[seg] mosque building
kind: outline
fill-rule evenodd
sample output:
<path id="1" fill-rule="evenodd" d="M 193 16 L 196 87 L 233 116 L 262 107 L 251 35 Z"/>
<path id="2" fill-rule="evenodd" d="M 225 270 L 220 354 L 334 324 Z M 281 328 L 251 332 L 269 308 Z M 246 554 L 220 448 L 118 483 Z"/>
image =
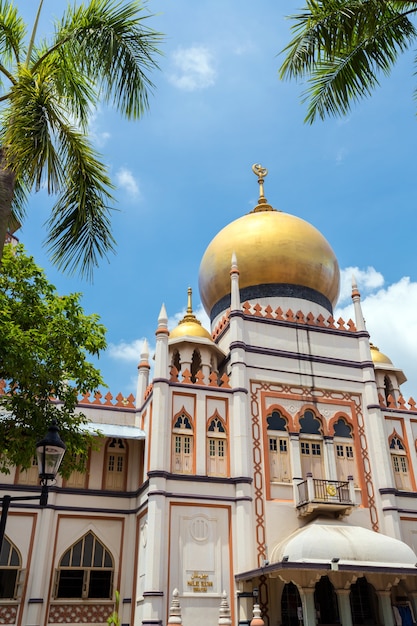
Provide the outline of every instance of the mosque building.
<path id="1" fill-rule="evenodd" d="M 0 624 L 23 626 L 105 624 L 120 593 L 120 624 L 131 626 L 249 624 L 256 604 L 266 626 L 362 625 L 411 626 L 417 619 L 417 413 L 415 401 L 402 398 L 400 387 L 407 378 L 372 342 L 363 319 L 359 287 L 352 281 L 354 320 L 333 319 L 333 310 L 338 298 L 340 275 L 336 256 L 323 235 L 304 219 L 273 209 L 263 194 L 267 169 L 254 165 L 260 191 L 258 204 L 250 213 L 230 223 L 213 238 L 202 258 L 199 274 L 200 298 L 212 322 L 210 331 L 203 327 L 193 312 L 191 289 L 184 318 L 170 331 L 164 305 L 156 322 L 156 345 L 152 375 L 147 344 L 140 356 L 136 397 L 85 395 L 78 405 L 100 434 L 100 447 L 91 451 L 86 474 L 75 473 L 51 488 L 47 508 L 21 502 L 10 508 L 0 563 Z M 2 478 L 1 491 L 14 495 L 33 495 L 37 489 L 37 466 L 25 471 L 14 470 Z"/>

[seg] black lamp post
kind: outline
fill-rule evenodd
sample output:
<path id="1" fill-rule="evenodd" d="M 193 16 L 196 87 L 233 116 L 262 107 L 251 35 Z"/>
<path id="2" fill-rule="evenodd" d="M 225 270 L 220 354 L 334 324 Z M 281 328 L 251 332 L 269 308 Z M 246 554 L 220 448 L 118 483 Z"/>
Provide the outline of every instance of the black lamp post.
<path id="1" fill-rule="evenodd" d="M 41 507 L 46 507 L 48 499 L 48 492 L 49 486 L 55 479 L 67 447 L 58 435 L 59 430 L 56 421 L 54 419 L 48 429 L 46 436 L 36 444 L 36 452 L 38 463 L 40 483 L 42 488 L 40 496 L 16 496 L 4 495 L 2 498 L 2 509 L 0 521 L 0 554 L 1 554 L 8 512 L 11 501 L 26 501 L 39 499 L 39 503 Z"/>

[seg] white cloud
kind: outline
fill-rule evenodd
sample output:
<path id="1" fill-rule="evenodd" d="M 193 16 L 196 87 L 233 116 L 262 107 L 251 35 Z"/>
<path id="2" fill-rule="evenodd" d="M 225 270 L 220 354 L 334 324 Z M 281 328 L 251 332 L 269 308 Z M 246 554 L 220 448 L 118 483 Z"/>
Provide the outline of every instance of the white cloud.
<path id="1" fill-rule="evenodd" d="M 131 171 L 126 168 L 121 167 L 116 173 L 115 177 L 117 185 L 123 189 L 127 192 L 129 196 L 133 197 L 137 197 L 140 195 L 139 186 L 133 175 Z"/>
<path id="2" fill-rule="evenodd" d="M 357 267 L 349 267 L 341 270 L 341 275 L 339 303 L 341 304 L 346 301 L 350 301 L 352 290 L 352 277 L 354 277 L 358 286 L 360 293 L 363 296 L 372 291 L 383 286 L 384 282 L 384 278 L 381 273 L 371 266 L 363 270 Z"/>
<path id="3" fill-rule="evenodd" d="M 362 308 L 367 328 L 372 343 L 391 359 L 395 367 L 403 370 L 408 380 L 401 388 L 403 395 L 408 399 L 411 395 L 417 400 L 417 373 L 415 365 L 417 353 L 417 283 L 410 281 L 410 277 L 403 277 L 397 282 L 385 288 L 377 289 L 374 293 L 370 293 L 361 299 Z M 336 310 L 335 315 L 336 320 L 340 316 L 346 320 L 350 318 L 354 319 L 353 304 Z M 356 277 L 359 290 L 362 294 L 364 290 L 358 275 Z M 365 276 L 372 282 L 372 274 L 365 271 Z M 375 282 L 377 284 L 380 274 L 376 271 Z"/>
<path id="4" fill-rule="evenodd" d="M 140 356 L 143 349 L 143 345 L 145 340 L 146 339 L 142 338 L 140 339 L 136 339 L 129 343 L 122 341 L 116 344 L 111 343 L 108 347 L 108 353 L 111 358 L 122 361 L 132 363 L 138 364 L 140 360 Z M 150 355 L 152 355 L 152 351 L 150 349 Z"/>
<path id="5" fill-rule="evenodd" d="M 170 82 L 178 88 L 187 91 L 193 91 L 207 88 L 215 84 L 216 74 L 213 63 L 213 57 L 210 51 L 206 47 L 200 46 L 194 46 L 189 48 L 181 48 L 174 52 L 172 57 L 174 69 L 168 78 Z"/>

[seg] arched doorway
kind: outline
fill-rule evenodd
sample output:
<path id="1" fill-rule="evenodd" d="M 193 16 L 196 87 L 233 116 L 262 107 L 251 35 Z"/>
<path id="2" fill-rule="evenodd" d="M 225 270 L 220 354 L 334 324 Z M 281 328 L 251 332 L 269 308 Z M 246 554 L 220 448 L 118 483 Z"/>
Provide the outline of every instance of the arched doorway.
<path id="1" fill-rule="evenodd" d="M 354 626 L 375 626 L 380 623 L 378 613 L 378 599 L 374 587 L 367 581 L 365 577 L 361 577 L 351 586 L 350 599 L 352 618 L 352 622 Z"/>
<path id="2" fill-rule="evenodd" d="M 281 601 L 281 612 L 282 626 L 299 626 L 302 613 L 302 605 L 300 595 L 296 586 L 293 582 L 285 584 L 282 592 Z"/>
<path id="3" fill-rule="evenodd" d="M 315 606 L 316 608 L 317 624 L 322 624 L 331 625 L 340 623 L 337 598 L 333 585 L 327 576 L 322 576 L 320 580 L 316 583 L 314 595 Z"/>

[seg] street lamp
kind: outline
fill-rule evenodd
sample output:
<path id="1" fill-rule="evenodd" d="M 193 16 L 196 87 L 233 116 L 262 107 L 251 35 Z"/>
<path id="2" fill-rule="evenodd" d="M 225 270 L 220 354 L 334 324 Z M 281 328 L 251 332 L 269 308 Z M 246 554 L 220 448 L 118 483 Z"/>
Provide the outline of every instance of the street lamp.
<path id="1" fill-rule="evenodd" d="M 47 506 L 48 498 L 48 492 L 49 486 L 55 479 L 67 447 L 58 435 L 59 430 L 56 421 L 54 419 L 48 429 L 46 436 L 36 444 L 36 452 L 38 464 L 40 483 L 42 488 L 40 496 L 16 496 L 4 495 L 2 498 L 2 509 L 0 521 L 0 556 L 2 549 L 8 512 L 11 501 L 26 501 L 39 499 L 39 503 L 42 508 Z"/>

